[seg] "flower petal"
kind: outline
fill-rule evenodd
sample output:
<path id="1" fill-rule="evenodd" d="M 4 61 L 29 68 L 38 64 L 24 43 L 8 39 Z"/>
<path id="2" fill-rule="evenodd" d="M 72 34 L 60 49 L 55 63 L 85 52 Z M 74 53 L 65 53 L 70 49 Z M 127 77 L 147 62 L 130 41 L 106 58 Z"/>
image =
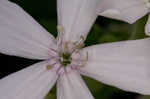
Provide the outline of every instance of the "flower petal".
<path id="1" fill-rule="evenodd" d="M 18 6 L 17 5 L 6 0 L 0 0 L 0 40 L 0 52 L 6 54 L 11 55 L 20 56 L 28 58 L 39 59 L 46 59 L 48 56 L 47 52 L 48 54 L 49 47 L 53 47 L 55 43 L 54 42 L 54 37 L 50 34 L 44 29 L 30 16 L 25 12 Z"/>
<path id="2" fill-rule="evenodd" d="M 86 86 L 81 77 L 77 72 L 73 71 L 70 72 L 59 77 L 61 78 L 58 79 L 57 86 L 57 99 L 94 99 L 93 97 Z"/>
<path id="3" fill-rule="evenodd" d="M 57 77 L 56 72 L 50 70 L 46 70 L 46 66 L 47 64 L 46 62 L 43 62 L 36 64 L 29 67 L 13 74 L 4 78 L 0 80 L 0 99 L 43 99 L 44 97 L 52 87 L 56 81 Z"/>
<path id="4" fill-rule="evenodd" d="M 65 36 L 64 40 L 69 41 L 73 41 L 71 42 L 77 41 L 79 40 L 81 36 L 87 37 L 85 36 L 87 35 L 95 20 L 97 16 L 96 12 L 97 4 L 100 1 L 98 0 L 57 0 L 58 7 L 57 11 L 58 9 L 58 25 L 63 27 L 64 29 L 64 33 L 65 31 L 64 38 Z"/>
<path id="5" fill-rule="evenodd" d="M 148 8 L 147 8 L 145 3 L 144 5 L 144 0 L 110 0 L 112 1 L 108 0 L 104 0 L 100 2 L 99 5 L 99 6 L 97 10 L 98 14 L 106 17 L 120 20 L 125 21 L 129 23 L 134 23 L 134 22 L 142 17 L 149 12 Z"/>
<path id="6" fill-rule="evenodd" d="M 147 22 L 147 23 L 145 27 L 145 31 L 146 35 L 150 36 L 150 14 Z"/>
<path id="7" fill-rule="evenodd" d="M 97 80 L 107 84 L 112 85 L 127 91 L 135 92 L 143 94 L 150 94 L 150 55 L 149 50 L 150 52 L 150 45 L 149 47 L 150 42 L 150 38 L 145 38 L 147 39 L 128 41 L 115 43 L 100 45 L 98 45 L 90 47 L 84 49 L 83 52 L 88 52 L 89 56 L 90 56 L 86 66 L 85 67 L 81 69 L 81 73 L 83 73 L 83 74 L 96 79 Z"/>

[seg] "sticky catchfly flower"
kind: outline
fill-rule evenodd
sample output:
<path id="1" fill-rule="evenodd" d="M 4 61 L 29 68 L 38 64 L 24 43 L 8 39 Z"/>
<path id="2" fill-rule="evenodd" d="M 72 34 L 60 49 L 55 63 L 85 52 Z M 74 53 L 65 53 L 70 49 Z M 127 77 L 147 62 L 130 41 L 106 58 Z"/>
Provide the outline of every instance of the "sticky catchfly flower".
<path id="1" fill-rule="evenodd" d="M 139 40 L 97 45 L 83 48 L 85 38 L 95 20 L 97 16 L 95 10 L 99 0 L 57 0 L 58 10 L 58 36 L 56 39 L 44 29 L 19 7 L 17 5 L 6 0 L 1 0 L 0 3 L 0 52 L 5 54 L 18 56 L 31 59 L 43 59 L 44 61 L 33 65 L 22 70 L 12 74 L 0 80 L 0 99 L 43 99 L 44 97 L 57 81 L 57 99 L 93 99 L 93 97 L 86 86 L 80 75 L 81 74 L 91 77 L 97 80 L 107 84 L 115 86 L 124 90 L 145 94 L 150 94 L 149 75 L 150 58 L 150 54 L 146 52 L 150 51 L 149 41 L 150 43 L 150 38 L 143 39 Z"/>
<path id="2" fill-rule="evenodd" d="M 99 4 L 97 11 L 99 15 L 105 16 L 110 18 L 119 19 L 117 20 L 122 20 L 129 23 L 133 23 L 147 14 L 149 14 L 150 10 L 150 0 L 110 0 L 112 1 L 108 0 L 102 0 Z M 147 35 L 150 35 L 150 15 L 147 22 L 147 23 L 145 27 L 145 31 Z"/>

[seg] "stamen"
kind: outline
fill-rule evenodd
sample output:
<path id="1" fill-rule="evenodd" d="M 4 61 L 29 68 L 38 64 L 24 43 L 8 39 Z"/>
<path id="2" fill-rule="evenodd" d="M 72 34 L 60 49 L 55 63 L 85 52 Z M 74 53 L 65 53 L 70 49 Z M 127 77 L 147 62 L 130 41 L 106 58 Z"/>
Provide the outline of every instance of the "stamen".
<path id="1" fill-rule="evenodd" d="M 56 64 L 55 62 L 54 64 L 48 65 L 46 66 L 47 70 L 51 70 Z"/>
<path id="2" fill-rule="evenodd" d="M 80 36 L 80 37 L 83 42 L 85 39 L 83 35 Z"/>
<path id="3" fill-rule="evenodd" d="M 64 49 L 68 50 L 69 48 L 69 44 L 70 42 L 68 40 L 66 43 L 65 41 L 64 48 Z"/>
<path id="4" fill-rule="evenodd" d="M 58 52 L 62 51 L 64 47 L 63 42 L 64 36 L 63 38 L 65 31 L 65 30 L 63 26 L 58 25 L 57 27 L 58 33 L 58 35 L 56 39 L 57 41 L 57 46 L 58 50 L 57 48 Z"/>
<path id="5" fill-rule="evenodd" d="M 63 33 L 64 35 L 65 31 L 65 30 L 63 26 L 58 25 L 57 28 L 57 29 L 59 33 Z"/>
<path id="6" fill-rule="evenodd" d="M 78 51 L 78 50 L 84 47 L 84 41 L 85 39 L 83 35 L 81 35 L 80 38 L 80 40 L 76 42 L 72 43 L 74 44 L 74 49 L 73 47 L 72 53 L 76 51 L 77 53 Z"/>
<path id="7" fill-rule="evenodd" d="M 80 40 L 76 42 L 76 46 L 77 45 L 84 43 L 85 38 L 84 37 L 82 34 L 80 37 Z"/>
<path id="8" fill-rule="evenodd" d="M 56 39 L 57 41 L 61 41 L 62 43 L 62 39 L 65 32 L 65 30 L 63 26 L 58 25 L 57 27 L 58 33 L 58 35 Z"/>
<path id="9" fill-rule="evenodd" d="M 81 44 L 76 45 L 76 49 L 80 49 L 84 47 L 84 43 L 79 43 Z"/>

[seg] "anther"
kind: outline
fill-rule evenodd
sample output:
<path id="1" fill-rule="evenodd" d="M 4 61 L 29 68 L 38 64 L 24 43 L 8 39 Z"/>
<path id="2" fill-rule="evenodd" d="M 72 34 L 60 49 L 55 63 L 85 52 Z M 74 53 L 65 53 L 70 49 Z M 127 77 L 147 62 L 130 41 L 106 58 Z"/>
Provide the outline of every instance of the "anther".
<path id="1" fill-rule="evenodd" d="M 83 35 L 81 35 L 80 38 L 80 40 L 76 42 L 73 43 L 74 47 L 72 51 L 72 54 L 74 52 L 78 52 L 78 50 L 84 47 L 84 41 L 85 39 Z"/>
<path id="2" fill-rule="evenodd" d="M 82 34 L 80 37 L 83 42 L 85 39 L 85 38 Z"/>
<path id="3" fill-rule="evenodd" d="M 57 27 L 58 32 L 63 33 L 65 32 L 65 30 L 63 26 L 59 25 Z"/>
<path id="4" fill-rule="evenodd" d="M 64 47 L 67 51 L 69 48 L 69 44 L 70 42 L 68 40 L 66 43 L 65 41 Z"/>
<path id="5" fill-rule="evenodd" d="M 58 42 L 62 37 L 64 35 L 65 31 L 64 27 L 60 25 L 57 26 L 58 34 L 58 35 L 56 39 L 57 39 Z"/>
<path id="6" fill-rule="evenodd" d="M 55 62 L 54 64 L 48 65 L 46 67 L 47 70 L 51 70 L 56 64 Z"/>
<path id="7" fill-rule="evenodd" d="M 84 47 L 84 43 L 79 43 L 81 44 L 76 45 L 76 49 L 80 49 Z"/>

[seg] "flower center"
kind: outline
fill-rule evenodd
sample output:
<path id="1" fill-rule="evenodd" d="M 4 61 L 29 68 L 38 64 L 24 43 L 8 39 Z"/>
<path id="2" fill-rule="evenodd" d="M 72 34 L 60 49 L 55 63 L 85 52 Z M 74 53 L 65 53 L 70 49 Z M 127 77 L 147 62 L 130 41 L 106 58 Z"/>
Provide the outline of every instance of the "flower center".
<path id="1" fill-rule="evenodd" d="M 69 65 L 70 63 L 71 65 L 72 57 L 71 59 L 71 54 L 69 53 L 62 53 L 60 56 L 60 63 L 65 67 Z"/>
<path id="2" fill-rule="evenodd" d="M 69 73 L 70 71 L 71 70 L 76 69 L 74 70 L 79 70 L 77 69 L 84 67 L 88 59 L 88 54 L 84 56 L 83 54 L 82 56 L 79 50 L 84 46 L 84 43 L 85 37 L 81 35 L 80 40 L 75 42 L 68 41 L 64 40 L 65 29 L 61 26 L 58 27 L 58 28 L 59 34 L 58 32 L 57 43 L 57 47 L 54 51 L 54 49 L 52 50 L 51 48 L 51 53 L 53 52 L 56 54 L 54 55 L 49 55 L 53 57 L 49 60 L 49 62 L 47 68 L 47 70 L 51 70 L 54 66 L 54 68 L 56 71 L 58 75 L 64 74 L 65 73 Z"/>
<path id="3" fill-rule="evenodd" d="M 51 70 L 51 69 L 55 70 L 58 75 L 61 75 L 65 73 L 68 73 L 72 70 L 77 70 L 85 66 L 86 66 L 86 64 L 88 60 L 88 52 L 85 54 L 80 53 L 80 51 L 76 51 L 72 53 L 62 52 L 60 53 L 56 51 L 57 55 L 56 53 L 56 56 L 52 57 L 48 60 L 48 64 L 46 68 L 48 69 L 46 70 Z"/>

